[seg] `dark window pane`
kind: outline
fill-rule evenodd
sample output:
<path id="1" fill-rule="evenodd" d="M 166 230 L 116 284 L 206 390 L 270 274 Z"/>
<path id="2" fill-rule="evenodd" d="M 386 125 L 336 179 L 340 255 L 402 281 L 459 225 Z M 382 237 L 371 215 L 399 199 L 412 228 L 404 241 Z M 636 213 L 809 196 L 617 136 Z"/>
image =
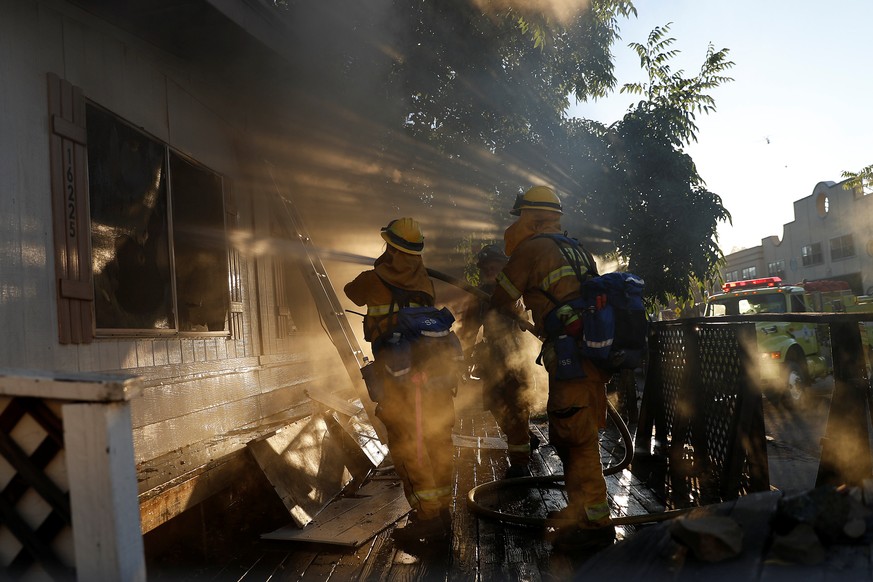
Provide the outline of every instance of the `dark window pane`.
<path id="1" fill-rule="evenodd" d="M 184 331 L 227 331 L 228 295 L 229 275 L 227 261 L 222 182 L 221 177 L 201 167 L 190 163 L 179 156 L 171 153 L 170 158 L 170 172 L 177 298 L 179 314 L 179 330 Z"/>
<path id="2" fill-rule="evenodd" d="M 94 273 L 96 326 L 105 329 L 173 329 L 167 214 L 167 197 L 164 147 L 104 111 L 89 105 L 87 111 L 88 156 L 92 254 Z"/>

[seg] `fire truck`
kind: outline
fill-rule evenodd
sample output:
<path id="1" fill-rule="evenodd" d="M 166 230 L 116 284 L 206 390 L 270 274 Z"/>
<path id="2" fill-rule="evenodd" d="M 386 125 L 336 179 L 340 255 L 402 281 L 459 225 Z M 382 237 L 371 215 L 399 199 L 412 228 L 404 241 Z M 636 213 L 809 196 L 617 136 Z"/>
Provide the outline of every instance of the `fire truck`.
<path id="1" fill-rule="evenodd" d="M 827 332 L 816 324 L 791 322 L 757 322 L 756 328 L 760 361 L 760 375 L 768 395 L 797 401 L 803 397 L 807 387 L 815 379 L 823 377 L 831 372 L 830 353 Z M 804 285 L 784 285 L 779 277 L 768 277 L 724 283 L 722 293 L 709 296 L 704 317 L 713 317 L 731 315 L 750 315 L 764 313 L 802 313 L 822 310 L 822 303 L 815 304 L 816 295 L 808 293 Z M 833 302 L 839 300 L 831 298 L 828 311 L 835 310 Z"/>

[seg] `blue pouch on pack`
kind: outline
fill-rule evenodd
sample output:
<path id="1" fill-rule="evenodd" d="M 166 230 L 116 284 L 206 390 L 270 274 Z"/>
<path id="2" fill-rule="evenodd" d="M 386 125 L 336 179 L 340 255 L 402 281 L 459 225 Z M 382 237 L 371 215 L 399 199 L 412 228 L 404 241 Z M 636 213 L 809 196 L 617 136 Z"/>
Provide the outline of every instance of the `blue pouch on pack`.
<path id="1" fill-rule="evenodd" d="M 556 359 L 556 377 L 560 380 L 566 380 L 577 379 L 586 377 L 581 361 L 576 339 L 571 336 L 565 335 L 560 335 L 554 341 L 554 347 Z"/>
<path id="2" fill-rule="evenodd" d="M 412 352 L 410 343 L 400 332 L 395 332 L 381 343 L 378 353 L 374 353 L 377 362 L 381 363 L 387 373 L 394 377 L 404 376 L 410 372 L 412 367 Z"/>
<path id="3" fill-rule="evenodd" d="M 399 310 L 397 322 L 399 331 L 408 338 L 413 339 L 421 336 L 426 337 L 443 337 L 448 335 L 455 320 L 450 310 L 444 307 L 440 309 L 423 305 L 422 307 L 406 307 Z"/>
<path id="4" fill-rule="evenodd" d="M 582 355 L 591 359 L 610 370 L 638 367 L 641 363 L 647 346 L 648 323 L 642 299 L 644 280 L 630 273 L 616 272 L 593 278 L 585 282 L 582 287 L 583 295 L 586 305 L 583 311 L 583 336 L 581 346 Z"/>
<path id="5" fill-rule="evenodd" d="M 584 356 L 598 360 L 606 360 L 609 356 L 612 349 L 615 336 L 615 316 L 613 306 L 602 299 L 598 302 L 598 297 L 605 298 L 607 289 L 599 286 L 600 278 L 586 282 L 585 291 L 591 294 L 586 297 L 587 306 L 583 311 L 583 330 L 581 346 L 581 351 Z"/>

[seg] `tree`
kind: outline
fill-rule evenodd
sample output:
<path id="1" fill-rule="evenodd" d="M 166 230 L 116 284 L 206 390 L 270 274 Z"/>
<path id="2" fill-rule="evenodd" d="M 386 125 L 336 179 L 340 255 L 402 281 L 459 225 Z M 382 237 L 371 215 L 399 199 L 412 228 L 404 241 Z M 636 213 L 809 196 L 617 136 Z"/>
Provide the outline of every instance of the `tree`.
<path id="1" fill-rule="evenodd" d="M 873 192 L 873 163 L 863 168 L 856 172 L 848 171 L 842 172 L 842 178 L 846 179 L 847 181 L 844 187 L 848 189 L 854 189 L 866 193 Z"/>
<path id="2" fill-rule="evenodd" d="M 394 47 L 400 57 L 394 61 L 390 80 L 407 100 L 406 128 L 412 134 L 454 151 L 455 144 L 478 144 L 495 152 L 517 143 L 527 143 L 550 137 L 560 125 L 571 96 L 582 100 L 605 96 L 615 85 L 611 48 L 618 35 L 617 17 L 637 13 L 629 0 L 594 0 L 578 3 L 582 7 L 558 20 L 556 14 L 525 7 L 544 3 L 514 2 L 493 3 L 501 7 L 492 11 L 482 9 L 481 3 L 462 0 L 398 1 L 393 5 L 403 23 L 403 32 Z"/>
<path id="3" fill-rule="evenodd" d="M 645 45 L 632 43 L 648 76 L 648 84 L 625 84 L 621 91 L 644 96 L 621 120 L 610 127 L 608 138 L 613 167 L 608 187 L 611 191 L 609 196 L 598 196 L 593 202 L 614 234 L 613 241 L 619 254 L 628 260 L 628 268 L 646 279 L 648 298 L 664 305 L 672 298 L 683 300 L 691 298 L 697 281 L 710 282 L 717 276 L 717 268 L 724 257 L 717 243 L 717 227 L 719 222 L 730 220 L 730 213 L 723 207 L 720 197 L 707 189 L 692 159 L 681 148 L 697 138 L 696 114 L 715 112 L 715 103 L 709 91 L 732 79 L 722 74 L 735 64 L 727 59 L 728 49 L 717 51 L 710 45 L 698 74 L 690 77 L 671 69 L 671 60 L 677 52 L 670 47 L 675 40 L 667 36 L 669 25 L 652 30 Z"/>

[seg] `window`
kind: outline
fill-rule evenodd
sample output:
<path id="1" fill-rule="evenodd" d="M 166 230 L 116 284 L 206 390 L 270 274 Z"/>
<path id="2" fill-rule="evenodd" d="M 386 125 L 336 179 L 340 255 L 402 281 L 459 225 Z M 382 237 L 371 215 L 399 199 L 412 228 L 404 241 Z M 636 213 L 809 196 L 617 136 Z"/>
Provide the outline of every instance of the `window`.
<path id="1" fill-rule="evenodd" d="M 801 250 L 802 266 L 807 267 L 822 264 L 823 262 L 821 243 L 814 243 L 812 244 L 803 246 Z"/>
<path id="2" fill-rule="evenodd" d="M 752 279 L 757 277 L 757 270 L 755 266 L 750 266 L 752 267 L 747 267 L 742 269 L 742 280 Z"/>
<path id="3" fill-rule="evenodd" d="M 836 260 L 855 256 L 855 249 L 852 234 L 834 238 L 830 240 L 831 259 Z"/>
<path id="4" fill-rule="evenodd" d="M 168 147 L 98 107 L 88 104 L 86 108 L 88 151 L 88 181 L 90 201 L 92 262 L 94 281 L 96 328 L 102 330 L 158 330 L 227 332 L 228 328 L 229 297 L 228 292 L 229 277 L 226 241 L 223 181 L 221 176 L 172 151 Z"/>
<path id="5" fill-rule="evenodd" d="M 725 273 L 725 282 L 728 282 L 737 281 L 738 271 L 731 271 Z"/>
<path id="6" fill-rule="evenodd" d="M 768 276 L 784 278 L 785 274 L 785 264 L 784 260 L 778 260 L 773 262 L 768 263 Z"/>
<path id="7" fill-rule="evenodd" d="M 801 313 L 807 311 L 807 307 L 802 294 L 790 294 L 791 310 L 793 312 Z"/>
<path id="8" fill-rule="evenodd" d="M 830 209 L 830 205 L 828 196 L 824 193 L 819 193 L 816 199 L 816 208 L 818 215 L 822 218 L 826 217 Z"/>

